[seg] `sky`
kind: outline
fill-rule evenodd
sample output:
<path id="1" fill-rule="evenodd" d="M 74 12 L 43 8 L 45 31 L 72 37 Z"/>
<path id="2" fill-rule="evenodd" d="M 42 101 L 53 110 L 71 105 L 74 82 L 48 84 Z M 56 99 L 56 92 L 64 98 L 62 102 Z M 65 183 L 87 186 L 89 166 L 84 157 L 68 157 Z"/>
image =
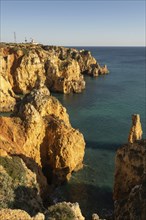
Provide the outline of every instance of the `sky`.
<path id="1" fill-rule="evenodd" d="M 101 0 L 103 1 L 95 0 L 79 0 L 60 0 L 56 1 L 42 0 L 0 0 L 1 19 L 0 24 L 1 31 L 0 37 L 1 42 L 14 42 L 14 31 L 16 34 L 16 38 L 17 42 L 24 42 L 26 36 L 27 41 L 29 41 L 33 38 L 37 42 L 49 45 L 76 46 L 145 46 L 145 38 L 146 33 L 145 26 L 146 13 L 145 8 L 146 4 L 145 0 Z"/>

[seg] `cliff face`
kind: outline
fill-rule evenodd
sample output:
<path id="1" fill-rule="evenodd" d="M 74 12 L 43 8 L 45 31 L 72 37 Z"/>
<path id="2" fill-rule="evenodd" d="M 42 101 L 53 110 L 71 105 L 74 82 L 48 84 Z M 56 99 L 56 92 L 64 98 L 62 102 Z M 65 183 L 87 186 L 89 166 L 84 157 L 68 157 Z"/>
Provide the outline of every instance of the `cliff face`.
<path id="1" fill-rule="evenodd" d="M 63 181 L 68 180 L 70 176 L 72 171 L 77 169 L 77 168 L 81 167 L 84 155 L 85 142 L 83 136 L 79 131 L 72 128 L 70 124 L 68 115 L 65 108 L 60 104 L 58 100 L 51 96 L 47 88 L 42 86 L 41 88 L 33 91 L 28 95 L 24 98 L 17 108 L 17 110 L 14 114 L 14 116 L 9 118 L 5 117 L 0 117 L 0 148 L 6 151 L 10 154 L 15 154 L 23 156 L 30 158 L 34 161 L 47 172 L 47 176 L 51 176 L 55 177 L 56 181 Z"/>
<path id="2" fill-rule="evenodd" d="M 13 219 L 13 216 L 20 219 L 28 218 L 33 220 L 54 219 L 58 219 L 58 216 L 54 215 L 54 211 L 60 213 L 61 217 L 74 220 L 83 220 L 84 218 L 81 213 L 78 204 L 65 203 L 61 203 L 51 207 L 47 211 L 43 206 L 43 201 L 48 201 L 48 192 L 49 190 L 48 183 L 53 183 L 58 184 L 63 182 L 69 180 L 72 172 L 82 168 L 85 146 L 84 138 L 82 134 L 71 126 L 68 115 L 65 109 L 56 98 L 50 95 L 49 89 L 56 92 L 69 93 L 73 92 L 78 93 L 85 89 L 85 85 L 84 74 L 95 76 L 108 73 L 107 66 L 101 67 L 88 51 L 59 47 L 48 47 L 40 45 L 7 45 L 0 45 L 0 61 L 1 65 L 0 72 L 0 111 L 4 112 L 13 111 L 13 115 L 9 117 L 0 117 L 0 156 L 1 154 L 0 167 L 1 188 L 0 203 L 0 219 Z M 41 211 L 46 215 L 40 214 L 36 214 Z M 35 216 L 30 218 L 28 214 Z M 23 98 L 19 95 L 25 95 Z"/>
<path id="3" fill-rule="evenodd" d="M 114 197 L 115 203 L 115 219 L 119 220 L 126 219 L 131 219 L 135 220 L 139 219 L 144 220 L 146 215 L 146 140 L 136 140 L 135 135 L 134 136 L 134 143 L 130 143 L 126 144 L 117 150 L 116 158 L 115 163 L 116 170 L 115 171 Z M 134 130 L 134 133 L 142 132 L 140 123 L 138 127 L 137 125 Z M 131 136 L 131 131 L 132 130 L 134 129 L 130 129 L 130 135 L 128 136 Z M 136 138 L 139 139 L 139 136 Z M 135 118 L 135 116 L 132 117 Z"/>
<path id="4" fill-rule="evenodd" d="M 2 95 L 0 111 L 7 111 L 12 110 L 15 103 L 15 97 L 14 93 L 21 94 L 25 94 L 29 93 L 32 89 L 44 84 L 52 91 L 64 93 L 72 93 L 70 92 L 80 93 L 85 87 L 84 73 L 95 76 L 108 73 L 108 70 L 106 66 L 102 67 L 98 64 L 96 60 L 92 57 L 90 52 L 86 51 L 79 51 L 75 49 L 60 47 L 55 47 L 39 45 L 34 46 L 34 45 L 21 44 L 19 45 L 16 44 L 12 45 L 1 45 L 0 52 L 0 61 L 1 65 L 0 74 L 5 85 L 6 86 L 1 87 L 1 91 Z M 9 101 L 10 105 L 6 104 L 5 98 L 7 98 L 7 102 Z"/>
<path id="5" fill-rule="evenodd" d="M 12 87 L 8 80 L 6 78 L 5 79 L 3 75 L 0 75 L 0 110 L 3 112 L 12 111 L 14 108 L 16 104 L 16 97 L 12 89 Z"/>

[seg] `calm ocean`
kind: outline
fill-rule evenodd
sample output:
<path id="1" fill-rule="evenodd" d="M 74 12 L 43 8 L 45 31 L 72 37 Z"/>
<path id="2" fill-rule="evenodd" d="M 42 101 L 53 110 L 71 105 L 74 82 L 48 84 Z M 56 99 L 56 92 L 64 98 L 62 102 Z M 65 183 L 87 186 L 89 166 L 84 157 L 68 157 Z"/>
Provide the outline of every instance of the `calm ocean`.
<path id="1" fill-rule="evenodd" d="M 79 129 L 83 134 L 86 141 L 86 148 L 84 162 L 84 168 L 80 171 L 73 174 L 71 180 L 67 185 L 57 189 L 60 200 L 67 200 L 71 202 L 79 202 L 81 208 L 84 215 L 89 218 L 91 214 L 96 212 L 101 215 L 105 210 L 110 212 L 113 206 L 112 198 L 112 194 L 114 174 L 114 161 L 116 149 L 124 143 L 126 143 L 131 124 L 131 115 L 135 113 L 140 113 L 143 130 L 143 137 L 146 138 L 146 104 L 145 100 L 146 92 L 146 52 L 145 47 L 84 47 L 84 49 L 88 49 L 101 65 L 107 64 L 110 73 L 107 75 L 94 78 L 87 76 L 85 77 L 86 83 L 86 88 L 84 92 L 80 94 L 63 95 L 61 94 L 54 94 L 67 109 L 73 127 Z M 83 49 L 83 47 L 81 48 L 77 47 L 77 49 Z"/>

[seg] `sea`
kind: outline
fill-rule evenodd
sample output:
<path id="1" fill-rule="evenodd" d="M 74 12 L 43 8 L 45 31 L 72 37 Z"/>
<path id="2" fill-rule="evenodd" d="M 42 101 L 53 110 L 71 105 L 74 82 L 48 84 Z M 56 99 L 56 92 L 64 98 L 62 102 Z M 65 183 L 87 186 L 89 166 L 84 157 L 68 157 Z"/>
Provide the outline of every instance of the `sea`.
<path id="1" fill-rule="evenodd" d="M 101 216 L 105 217 L 105 213 L 110 216 L 113 210 L 113 190 L 114 182 L 115 160 L 116 150 L 128 141 L 128 136 L 132 122 L 131 118 L 132 114 L 140 114 L 143 131 L 143 138 L 146 138 L 146 56 L 146 47 L 74 47 L 77 49 L 83 49 L 91 51 L 91 54 L 94 56 L 101 66 L 105 64 L 108 66 L 109 74 L 97 77 L 85 76 L 86 88 L 81 94 L 54 94 L 66 108 L 69 115 L 71 123 L 74 128 L 78 129 L 83 133 L 86 143 L 85 155 L 83 163 L 84 165 L 83 169 L 77 172 L 72 174 L 71 180 L 67 184 L 57 188 L 54 194 L 54 198 L 56 194 L 58 201 L 63 201 L 78 202 L 83 214 L 87 219 L 91 219 L 92 213 L 97 213 Z"/>

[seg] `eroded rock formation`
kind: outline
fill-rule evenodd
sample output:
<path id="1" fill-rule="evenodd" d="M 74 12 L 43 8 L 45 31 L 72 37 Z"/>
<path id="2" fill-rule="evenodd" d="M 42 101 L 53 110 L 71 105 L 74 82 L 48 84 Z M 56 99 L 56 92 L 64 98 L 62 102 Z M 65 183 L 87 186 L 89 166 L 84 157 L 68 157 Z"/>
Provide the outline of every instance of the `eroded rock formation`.
<path id="1" fill-rule="evenodd" d="M 32 89 L 44 84 L 52 91 L 64 93 L 68 93 L 72 92 L 79 93 L 85 88 L 85 82 L 83 74 L 85 73 L 89 75 L 96 76 L 108 73 L 107 66 L 101 67 L 100 66 L 90 52 L 83 50 L 79 51 L 75 49 L 71 48 L 58 47 L 38 45 L 17 44 L 11 45 L 13 44 L 1 45 L 0 51 L 0 55 L 1 69 L 0 74 L 8 81 L 10 89 L 8 90 L 13 90 L 14 93 L 21 94 L 25 94 L 29 93 Z"/>
<path id="2" fill-rule="evenodd" d="M 141 140 L 142 138 L 142 132 L 143 134 L 140 120 L 140 116 L 138 114 L 134 114 L 133 116 L 132 114 L 132 126 L 129 134 L 128 141 L 129 143 L 133 143 L 137 140 Z"/>
<path id="3" fill-rule="evenodd" d="M 45 216 L 41 213 L 37 214 L 36 216 L 32 217 L 25 211 L 20 209 L 1 209 L 0 212 L 0 219 L 3 220 L 19 220 L 17 219 L 22 220 L 45 220 Z"/>
<path id="4" fill-rule="evenodd" d="M 131 143 L 126 144 L 117 150 L 115 165 L 116 166 L 115 175 L 114 193 L 115 207 L 115 220 L 130 219 L 136 220 L 139 219 L 144 220 L 146 215 L 146 140 L 136 140 L 141 138 L 142 130 L 141 128 L 139 116 L 135 115 L 133 117 L 133 126 L 131 130 Z"/>
<path id="5" fill-rule="evenodd" d="M 46 47 L 42 45 L 30 45 L 24 44 L 4 45 L 0 44 L 0 60 L 1 64 L 0 75 L 0 111 L 4 112 L 13 111 L 12 117 L 0 117 L 0 154 L 1 158 L 0 163 L 1 192 L 0 199 L 2 201 L 0 215 L 1 219 L 5 218 L 13 220 L 14 214 L 16 218 L 23 219 L 41 220 L 53 217 L 54 210 L 59 208 L 64 216 L 64 210 L 70 211 L 65 214 L 70 216 L 72 220 L 83 220 L 84 218 L 81 213 L 78 204 L 65 203 L 61 203 L 47 210 L 43 208 L 43 201 L 47 199 L 49 189 L 47 182 L 52 183 L 52 181 L 56 184 L 68 180 L 73 172 L 81 168 L 84 155 L 85 143 L 83 135 L 71 126 L 66 110 L 57 99 L 50 95 L 48 88 L 52 91 L 65 93 L 69 93 L 73 92 L 78 93 L 85 89 L 85 85 L 84 74 L 95 76 L 108 73 L 107 66 L 101 67 L 88 51 L 79 51 L 75 49 L 59 47 Z M 19 96 L 25 94 L 24 98 Z M 9 207 L 16 210 L 8 209 Z M 20 209 L 27 211 L 26 213 Z M 44 214 L 38 213 L 43 212 Z"/>
<path id="6" fill-rule="evenodd" d="M 3 75 L 0 74 L 0 111 L 3 112 L 8 112 L 13 110 L 16 104 L 16 97 L 12 89 L 12 87 L 7 78 L 6 80 Z"/>
<path id="7" fill-rule="evenodd" d="M 84 150 L 85 142 L 83 136 L 78 130 L 74 129 L 70 126 L 66 125 L 63 120 L 59 120 L 58 118 L 54 117 L 50 117 L 46 118 L 46 134 L 43 142 L 41 146 L 42 158 L 43 167 L 45 168 L 49 167 L 52 169 L 54 178 L 57 177 L 57 179 L 61 182 L 69 179 L 73 170 L 76 171 L 81 168 L 82 168 L 82 164 L 84 155 Z M 55 181 L 56 183 L 56 178 Z"/>
<path id="8" fill-rule="evenodd" d="M 6 151 L 10 154 L 14 154 L 21 155 L 22 159 L 24 157 L 32 158 L 31 159 L 46 171 L 46 166 L 49 177 L 49 172 L 53 173 L 57 181 L 63 181 L 68 180 L 70 176 L 72 171 L 76 170 L 80 167 L 81 168 L 84 155 L 85 142 L 83 136 L 79 131 L 72 128 L 70 124 L 68 115 L 65 108 L 60 104 L 58 100 L 51 96 L 47 88 L 45 87 L 41 87 L 36 89 L 26 96 L 22 102 L 17 106 L 17 110 L 13 115 L 13 117 L 0 117 L 0 148 Z"/>

